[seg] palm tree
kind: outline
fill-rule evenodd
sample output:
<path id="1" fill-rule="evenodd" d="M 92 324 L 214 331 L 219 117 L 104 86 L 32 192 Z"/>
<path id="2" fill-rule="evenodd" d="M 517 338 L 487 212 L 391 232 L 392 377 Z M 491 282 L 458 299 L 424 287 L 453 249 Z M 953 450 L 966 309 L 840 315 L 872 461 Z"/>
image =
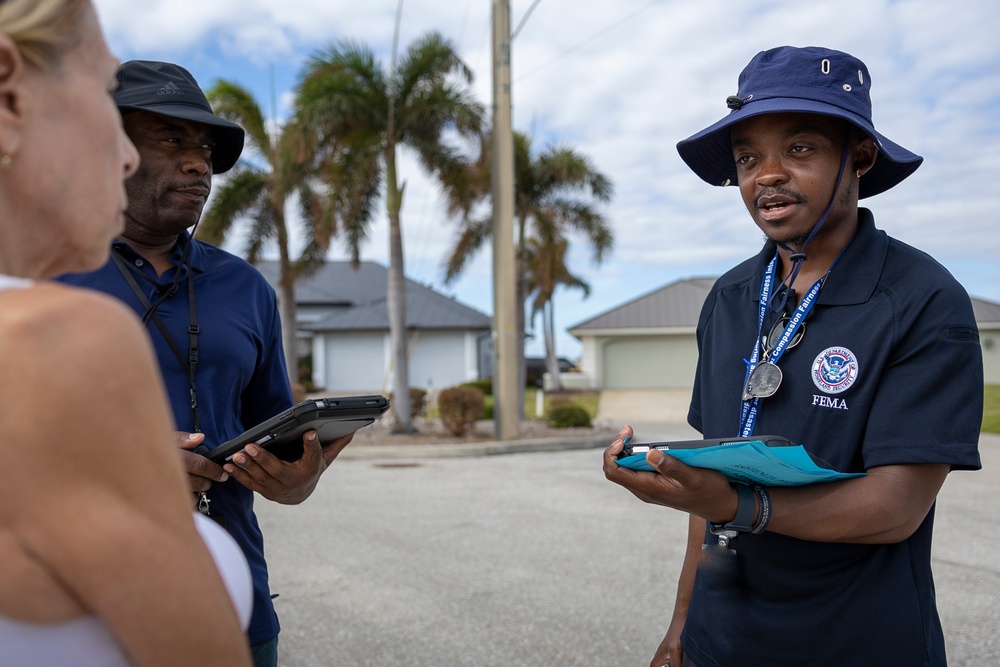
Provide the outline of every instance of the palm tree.
<path id="1" fill-rule="evenodd" d="M 517 131 L 514 135 L 515 211 L 517 226 L 516 264 L 518 309 L 519 367 L 524 373 L 524 307 L 529 292 L 536 293 L 532 312 L 548 312 L 546 340 L 546 356 L 549 361 L 549 370 L 559 389 L 551 302 L 558 284 L 579 287 L 587 285 L 570 274 L 564 263 L 571 233 L 581 234 L 589 241 L 596 264 L 602 262 L 613 246 L 613 235 L 605 218 L 595 204 L 609 202 L 613 191 L 611 181 L 596 169 L 587 157 L 567 147 L 550 147 L 533 156 L 531 138 Z M 445 282 L 453 282 L 475 254 L 492 236 L 492 211 L 482 217 L 464 216 L 458 238 L 446 265 Z M 487 161 L 481 160 L 470 173 L 471 188 L 481 198 L 488 197 L 490 177 Z M 451 207 L 457 211 L 470 211 L 468 191 L 452 193 Z M 529 263 L 529 252 L 535 259 Z"/>
<path id="2" fill-rule="evenodd" d="M 541 315 L 541 326 L 546 352 L 546 368 L 552 379 L 554 391 L 560 391 L 562 387 L 559 375 L 560 369 L 556 350 L 554 300 L 555 291 L 560 286 L 580 289 L 586 298 L 590 293 L 590 286 L 587 282 L 571 273 L 566 266 L 566 256 L 569 245 L 567 238 L 547 238 L 543 241 L 531 238 L 525 250 L 525 261 L 527 272 L 527 288 L 531 301 L 531 319 L 533 323 L 536 316 Z"/>
<path id="3" fill-rule="evenodd" d="M 312 186 L 307 171 L 311 161 L 310 142 L 302 128 L 292 123 L 269 131 L 259 104 L 247 89 L 232 81 L 220 80 L 206 93 L 217 114 L 242 126 L 246 132 L 248 148 L 259 155 L 259 164 L 244 157 L 225 178 L 199 225 L 198 236 L 214 244 L 221 244 L 232 230 L 236 221 L 249 217 L 250 223 L 245 257 L 255 264 L 266 244 L 276 242 L 279 252 L 279 289 L 284 355 L 289 378 L 293 384 L 299 382 L 296 346 L 296 305 L 294 289 L 295 280 L 319 268 L 337 228 L 334 207 L 321 198 Z M 286 205 L 296 198 L 301 210 L 305 247 L 296 261 L 290 255 Z"/>
<path id="4" fill-rule="evenodd" d="M 433 32 L 412 43 L 397 66 L 394 61 L 387 73 L 369 48 L 352 41 L 344 41 L 314 55 L 306 66 L 297 90 L 299 122 L 316 131 L 315 143 L 320 152 L 318 175 L 340 206 L 351 209 L 341 215 L 355 262 L 374 217 L 374 201 L 382 181 L 390 229 L 390 257 L 387 298 L 393 369 L 394 432 L 413 431 L 409 405 L 409 379 L 407 351 L 404 260 L 400 215 L 404 191 L 397 172 L 397 145 L 412 148 L 423 166 L 449 192 L 465 189 L 469 171 L 462 152 L 452 144 L 454 135 L 478 138 L 484 109 L 471 95 L 472 72 L 458 56 L 454 45 L 439 34 Z"/>

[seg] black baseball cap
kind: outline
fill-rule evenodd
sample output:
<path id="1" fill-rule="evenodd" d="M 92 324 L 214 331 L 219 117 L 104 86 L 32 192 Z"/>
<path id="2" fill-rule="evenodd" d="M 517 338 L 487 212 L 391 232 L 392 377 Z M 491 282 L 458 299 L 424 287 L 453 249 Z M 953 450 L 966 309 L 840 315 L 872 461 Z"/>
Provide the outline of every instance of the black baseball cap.
<path id="1" fill-rule="evenodd" d="M 214 114 L 205 94 L 189 71 L 175 64 L 157 61 L 131 60 L 122 64 L 117 75 L 118 87 L 114 95 L 115 102 L 122 113 L 132 110 L 141 110 L 170 117 L 198 122 L 211 126 L 214 132 L 216 145 L 212 155 L 213 174 L 224 173 L 234 166 L 243 149 L 245 136 L 243 128 Z"/>

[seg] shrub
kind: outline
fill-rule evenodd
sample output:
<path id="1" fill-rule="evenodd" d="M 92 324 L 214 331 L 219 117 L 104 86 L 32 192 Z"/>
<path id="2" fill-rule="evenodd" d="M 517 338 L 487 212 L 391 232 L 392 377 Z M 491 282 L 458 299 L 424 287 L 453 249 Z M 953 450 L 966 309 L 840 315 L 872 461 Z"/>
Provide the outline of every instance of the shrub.
<path id="1" fill-rule="evenodd" d="M 465 387 L 470 387 L 478 389 L 486 396 L 492 396 L 493 386 L 492 379 L 486 378 L 463 383 L 458 386 Z"/>
<path id="2" fill-rule="evenodd" d="M 442 390 L 438 396 L 438 407 L 441 420 L 446 429 L 453 435 L 459 437 L 465 435 L 470 426 L 481 417 L 484 411 L 484 396 L 482 391 L 475 387 L 459 386 Z"/>
<path id="3" fill-rule="evenodd" d="M 555 428 L 592 427 L 591 419 L 586 409 L 576 403 L 570 402 L 559 402 L 552 406 L 548 413 L 548 421 L 549 425 Z"/>
<path id="4" fill-rule="evenodd" d="M 422 413 L 425 407 L 425 402 L 427 391 L 420 388 L 411 387 L 409 391 L 410 395 L 410 408 L 411 418 L 415 418 Z"/>
<path id="5" fill-rule="evenodd" d="M 411 420 L 420 415 L 424 408 L 424 403 L 427 392 L 423 389 L 412 387 L 409 389 L 410 403 L 410 416 Z M 391 406 L 393 399 L 393 394 L 389 393 L 390 404 Z"/>

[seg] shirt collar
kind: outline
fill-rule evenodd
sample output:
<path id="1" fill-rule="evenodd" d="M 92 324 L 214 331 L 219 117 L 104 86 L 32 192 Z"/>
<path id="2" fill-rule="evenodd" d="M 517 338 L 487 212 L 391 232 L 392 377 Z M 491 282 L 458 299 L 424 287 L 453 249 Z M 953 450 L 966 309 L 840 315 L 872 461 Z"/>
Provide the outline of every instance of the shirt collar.
<path id="1" fill-rule="evenodd" d="M 874 292 L 882 272 L 888 248 L 888 237 L 885 232 L 876 228 L 873 214 L 867 208 L 858 208 L 858 227 L 852 239 L 825 282 L 817 300 L 817 304 L 832 305 L 849 305 L 863 303 L 869 300 Z M 776 246 L 773 241 L 768 240 L 758 256 L 754 283 L 759 287 L 769 262 L 774 257 Z M 759 300 L 756 294 L 754 300 Z"/>
<path id="2" fill-rule="evenodd" d="M 171 252 L 170 260 L 175 266 L 179 266 L 182 260 L 185 245 L 190 244 L 187 260 L 191 269 L 202 274 L 205 270 L 205 258 L 204 251 L 200 242 L 193 241 L 189 232 L 184 230 L 180 235 Z M 121 250 L 125 250 L 128 254 L 138 255 L 126 241 L 115 239 L 111 244 Z"/>

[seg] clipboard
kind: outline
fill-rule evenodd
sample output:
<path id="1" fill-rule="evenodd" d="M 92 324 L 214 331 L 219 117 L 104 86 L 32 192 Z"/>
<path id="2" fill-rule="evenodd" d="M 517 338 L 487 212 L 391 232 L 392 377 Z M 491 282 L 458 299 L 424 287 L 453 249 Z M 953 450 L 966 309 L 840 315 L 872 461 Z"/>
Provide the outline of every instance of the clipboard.
<path id="1" fill-rule="evenodd" d="M 821 459 L 811 456 L 801 444 L 795 445 L 782 436 L 761 436 L 651 443 L 635 443 L 623 450 L 617 457 L 618 465 L 632 470 L 656 472 L 645 459 L 651 449 L 665 451 L 686 465 L 715 470 L 734 481 L 765 486 L 801 486 L 865 476 L 867 473 L 845 473 L 834 470 Z"/>

